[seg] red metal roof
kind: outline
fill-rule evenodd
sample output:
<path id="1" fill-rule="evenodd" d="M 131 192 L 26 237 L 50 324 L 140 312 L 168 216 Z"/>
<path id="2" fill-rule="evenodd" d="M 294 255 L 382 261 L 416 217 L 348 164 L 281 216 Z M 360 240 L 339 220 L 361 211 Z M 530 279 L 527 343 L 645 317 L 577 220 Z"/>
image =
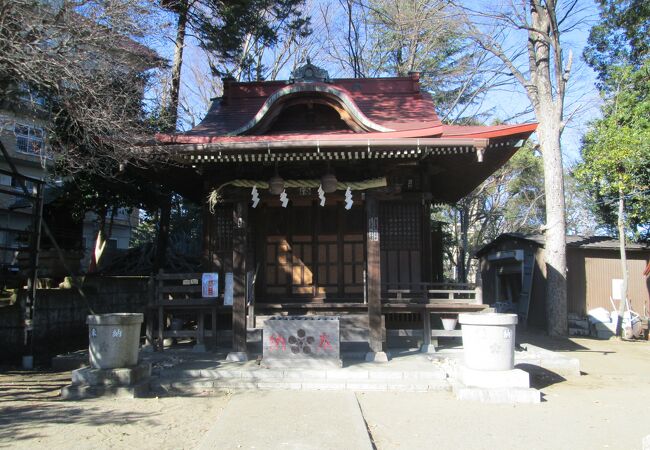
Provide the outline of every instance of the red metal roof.
<path id="1" fill-rule="evenodd" d="M 201 123 L 186 133 L 156 136 L 156 140 L 161 143 L 191 144 L 296 140 L 340 139 L 353 140 L 442 137 L 447 138 L 491 138 L 533 132 L 537 124 L 485 126 L 455 126 L 443 125 L 436 114 L 432 98 L 429 94 L 420 90 L 419 75 L 414 73 L 408 77 L 352 79 L 335 79 L 328 83 L 318 82 L 299 82 L 291 84 L 285 81 L 255 82 L 224 81 L 224 96 L 214 100 L 206 116 Z M 241 135 L 268 112 L 278 100 L 286 95 L 329 95 L 341 103 L 345 109 L 353 112 L 357 120 L 364 122 L 371 131 L 357 132 L 340 130 L 323 132 L 315 134 L 303 132 L 268 135 Z"/>

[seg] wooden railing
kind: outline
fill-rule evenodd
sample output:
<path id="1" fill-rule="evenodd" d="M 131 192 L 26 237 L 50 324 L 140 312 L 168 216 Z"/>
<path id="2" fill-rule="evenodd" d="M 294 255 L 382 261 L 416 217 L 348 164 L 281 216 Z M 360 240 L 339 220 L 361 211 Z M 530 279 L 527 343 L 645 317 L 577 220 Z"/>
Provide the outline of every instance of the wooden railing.
<path id="1" fill-rule="evenodd" d="M 460 283 L 417 283 L 406 289 L 392 289 L 386 285 L 384 303 L 458 303 L 481 304 L 482 302 L 480 291 L 470 284 Z"/>
<path id="2" fill-rule="evenodd" d="M 197 346 L 204 346 L 206 336 L 211 338 L 216 347 L 216 328 L 217 312 L 225 309 L 222 305 L 222 300 L 213 298 L 207 299 L 202 297 L 201 278 L 202 273 L 180 273 L 174 274 L 160 273 L 154 277 L 154 295 L 148 307 L 147 338 L 150 343 L 155 343 L 155 348 L 162 350 L 164 338 L 192 337 L 196 339 Z M 174 310 L 178 313 L 196 315 L 196 329 L 186 330 L 173 330 L 166 327 L 165 315 Z M 211 330 L 205 330 L 205 314 L 211 314 Z M 158 320 L 153 321 L 156 315 Z"/>

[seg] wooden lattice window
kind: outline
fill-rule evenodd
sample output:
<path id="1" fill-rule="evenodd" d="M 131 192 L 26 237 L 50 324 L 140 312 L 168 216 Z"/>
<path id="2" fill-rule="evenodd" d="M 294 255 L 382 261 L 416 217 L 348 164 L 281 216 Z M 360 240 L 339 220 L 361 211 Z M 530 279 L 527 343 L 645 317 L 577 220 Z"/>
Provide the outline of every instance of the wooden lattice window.
<path id="1" fill-rule="evenodd" d="M 227 251 L 231 251 L 233 243 L 233 224 L 232 207 L 220 207 L 216 209 L 214 219 L 216 234 L 214 237 L 214 250 L 218 252 Z"/>
<path id="2" fill-rule="evenodd" d="M 380 205 L 379 226 L 380 224 L 380 244 L 382 250 L 416 250 L 420 248 L 421 244 L 421 235 L 422 209 L 419 203 L 411 202 L 382 202 Z"/>

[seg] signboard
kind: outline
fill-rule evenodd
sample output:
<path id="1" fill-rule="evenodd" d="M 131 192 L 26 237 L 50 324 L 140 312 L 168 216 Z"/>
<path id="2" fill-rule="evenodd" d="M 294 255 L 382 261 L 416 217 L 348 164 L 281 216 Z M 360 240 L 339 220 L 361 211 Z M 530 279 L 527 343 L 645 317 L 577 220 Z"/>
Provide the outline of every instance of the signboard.
<path id="1" fill-rule="evenodd" d="M 623 296 L 622 289 L 623 291 L 623 280 L 621 279 L 612 279 L 612 299 L 615 300 L 622 300 Z"/>
<path id="2" fill-rule="evenodd" d="M 218 298 L 218 273 L 202 273 L 202 298 Z"/>
<path id="3" fill-rule="evenodd" d="M 233 273 L 228 271 L 225 275 L 225 284 L 224 301 L 224 305 L 229 306 L 233 305 L 234 284 Z"/>
<path id="4" fill-rule="evenodd" d="M 263 333 L 263 361 L 268 365 L 282 367 L 284 363 L 288 366 L 313 366 L 327 364 L 333 367 L 340 367 L 340 329 L 339 316 L 301 316 L 279 317 L 273 316 L 264 322 Z"/>
<path id="5" fill-rule="evenodd" d="M 368 240 L 374 242 L 378 242 L 379 240 L 379 219 L 376 215 L 375 217 L 369 217 L 368 220 Z"/>

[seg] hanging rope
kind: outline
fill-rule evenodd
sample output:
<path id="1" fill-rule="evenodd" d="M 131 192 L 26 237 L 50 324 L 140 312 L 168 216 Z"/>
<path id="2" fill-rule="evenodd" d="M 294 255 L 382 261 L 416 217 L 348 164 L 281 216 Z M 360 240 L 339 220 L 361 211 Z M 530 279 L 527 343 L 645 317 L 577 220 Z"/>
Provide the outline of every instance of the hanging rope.
<path id="1" fill-rule="evenodd" d="M 241 179 L 237 179 L 222 184 L 208 194 L 207 200 L 210 212 L 214 214 L 216 205 L 223 200 L 221 192 L 225 187 L 230 186 L 241 188 L 251 188 L 255 186 L 261 189 L 268 189 L 270 184 L 266 181 L 261 181 Z M 337 190 L 345 190 L 349 187 L 352 190 L 363 190 L 388 186 L 385 176 L 384 177 L 353 182 L 337 182 Z M 311 179 L 309 180 L 285 180 L 285 188 L 318 188 L 321 184 L 320 179 Z"/>

